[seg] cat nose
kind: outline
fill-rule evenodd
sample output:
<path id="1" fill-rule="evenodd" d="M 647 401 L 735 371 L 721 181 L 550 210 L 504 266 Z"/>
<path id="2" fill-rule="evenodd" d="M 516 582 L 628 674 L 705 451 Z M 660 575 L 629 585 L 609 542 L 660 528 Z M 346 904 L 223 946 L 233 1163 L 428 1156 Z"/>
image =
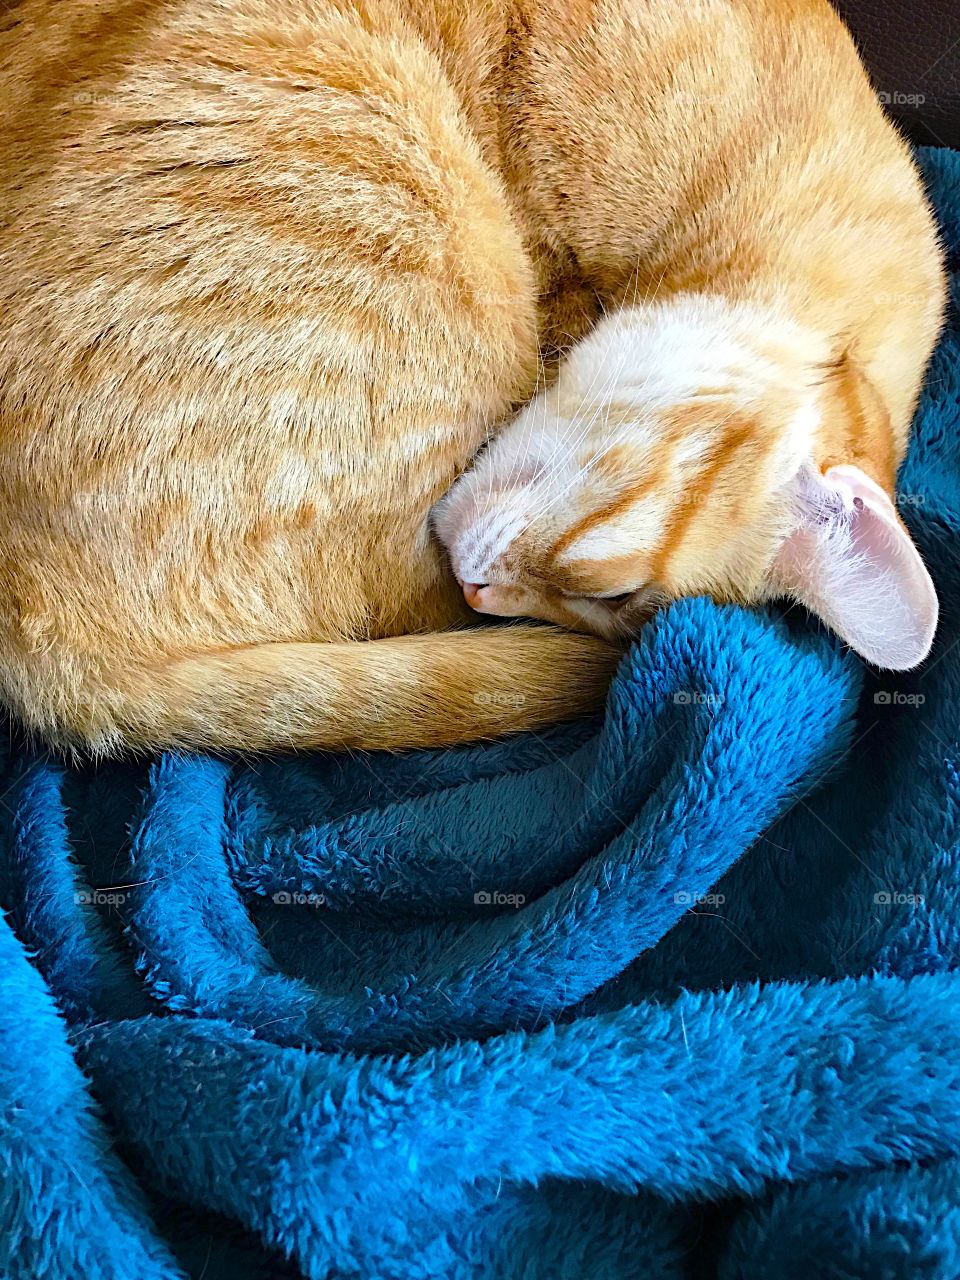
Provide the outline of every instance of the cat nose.
<path id="1" fill-rule="evenodd" d="M 466 582 L 461 583 L 464 596 L 468 605 L 472 608 L 478 609 L 481 599 L 481 594 L 487 584 L 481 584 Z"/>

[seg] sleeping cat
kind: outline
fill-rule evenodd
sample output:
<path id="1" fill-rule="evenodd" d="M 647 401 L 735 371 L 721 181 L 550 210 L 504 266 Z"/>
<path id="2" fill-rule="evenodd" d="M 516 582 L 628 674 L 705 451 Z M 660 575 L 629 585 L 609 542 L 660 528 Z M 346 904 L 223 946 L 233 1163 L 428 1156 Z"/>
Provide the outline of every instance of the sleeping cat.
<path id="1" fill-rule="evenodd" d="M 631 633 L 658 605 L 691 593 L 744 604 L 790 595 L 820 616 L 866 659 L 884 668 L 907 669 L 926 657 L 937 623 L 933 584 L 894 507 L 894 486 L 920 381 L 941 318 L 942 284 L 934 234 L 903 148 L 876 110 L 847 38 L 826 4 L 746 3 L 688 5 L 671 20 L 660 6 L 625 7 L 619 25 L 577 41 L 580 82 L 599 85 L 629 49 L 633 72 L 599 94 L 571 127 L 552 80 L 533 104 L 540 131 L 516 136 L 514 154 L 544 223 L 556 218 L 561 234 L 604 297 L 605 316 L 562 362 L 558 378 L 502 430 L 436 509 L 435 524 L 469 604 L 483 614 L 538 617 L 610 637 Z M 631 38 L 629 14 L 659 14 L 655 41 Z M 572 148 L 585 158 L 558 190 L 559 152 Z"/>
<path id="2" fill-rule="evenodd" d="M 0 31 L 0 88 L 6 108 L 0 153 L 0 692 L 24 721 L 53 741 L 95 749 L 434 746 L 542 724 L 596 707 L 620 650 L 601 638 L 534 624 L 464 629 L 470 611 L 528 614 L 615 637 L 634 628 L 657 602 L 694 591 L 746 602 L 786 592 L 808 603 L 870 660 L 908 667 L 927 652 L 937 613 L 932 587 L 890 501 L 912 409 L 938 326 L 944 293 L 935 230 L 906 149 L 877 107 L 850 41 L 825 0 L 489 0 L 472 4 L 390 0 L 22 0 Z M 526 404 L 443 499 L 496 425 Z"/>

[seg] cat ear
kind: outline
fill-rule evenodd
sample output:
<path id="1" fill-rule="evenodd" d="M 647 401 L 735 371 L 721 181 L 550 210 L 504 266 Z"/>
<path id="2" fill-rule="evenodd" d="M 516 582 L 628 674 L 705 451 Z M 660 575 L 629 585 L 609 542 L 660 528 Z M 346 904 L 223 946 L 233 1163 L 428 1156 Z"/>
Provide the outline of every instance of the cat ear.
<path id="1" fill-rule="evenodd" d="M 829 468 L 823 475 L 813 468 L 801 470 L 792 485 L 799 521 L 782 546 L 774 566 L 774 578 L 778 586 L 815 613 L 868 662 L 885 669 L 908 670 L 928 655 L 937 625 L 938 603 L 933 583 L 889 496 L 857 466 L 843 465 Z"/>

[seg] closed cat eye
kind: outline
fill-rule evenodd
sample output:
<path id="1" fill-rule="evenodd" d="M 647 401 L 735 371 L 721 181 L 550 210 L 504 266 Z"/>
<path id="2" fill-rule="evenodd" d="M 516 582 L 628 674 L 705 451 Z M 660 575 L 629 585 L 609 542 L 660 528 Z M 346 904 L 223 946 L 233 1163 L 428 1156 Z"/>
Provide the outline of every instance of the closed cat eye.
<path id="1" fill-rule="evenodd" d="M 648 585 L 641 585 L 634 589 L 611 596 L 599 597 L 599 601 L 614 613 L 628 615 L 631 621 L 643 619 L 652 615 L 663 601 L 661 594 L 654 588 Z"/>

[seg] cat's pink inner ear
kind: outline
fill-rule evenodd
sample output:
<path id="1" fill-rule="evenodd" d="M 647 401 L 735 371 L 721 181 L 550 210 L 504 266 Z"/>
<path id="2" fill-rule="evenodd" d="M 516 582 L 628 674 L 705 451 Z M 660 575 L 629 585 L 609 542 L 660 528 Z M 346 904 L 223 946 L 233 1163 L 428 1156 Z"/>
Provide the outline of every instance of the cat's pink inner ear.
<path id="1" fill-rule="evenodd" d="M 864 658 L 878 667 L 902 671 L 918 665 L 929 653 L 937 623 L 938 603 L 932 580 L 887 494 L 859 468 L 845 465 L 830 468 L 824 475 L 808 469 L 797 477 L 794 496 L 800 516 L 798 525 L 782 546 L 773 570 L 780 586 L 816 613 Z"/>

